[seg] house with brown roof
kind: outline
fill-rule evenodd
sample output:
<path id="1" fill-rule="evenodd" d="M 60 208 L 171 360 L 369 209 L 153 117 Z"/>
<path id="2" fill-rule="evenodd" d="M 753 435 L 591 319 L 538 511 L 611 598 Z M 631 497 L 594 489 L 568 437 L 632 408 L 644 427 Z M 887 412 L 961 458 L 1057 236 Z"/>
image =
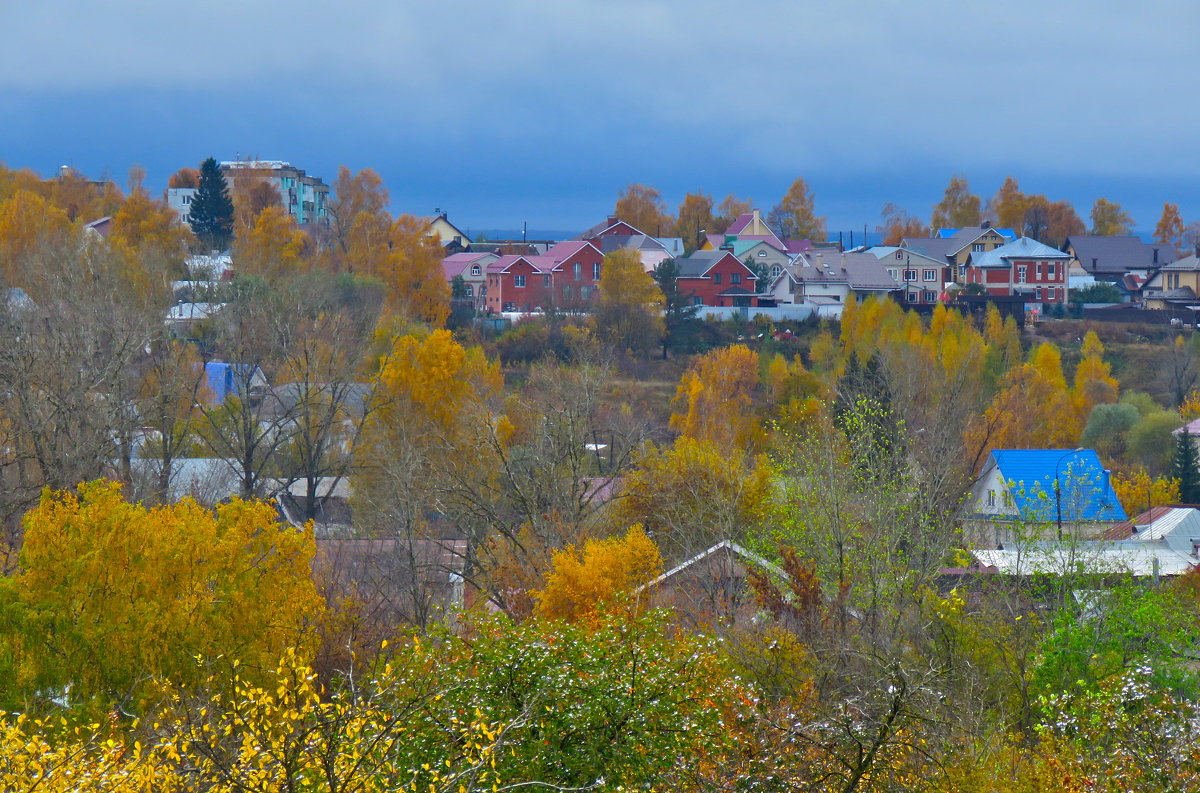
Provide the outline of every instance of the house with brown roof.
<path id="1" fill-rule="evenodd" d="M 994 228 L 986 221 L 978 227 L 967 227 L 954 230 L 948 229 L 941 229 L 931 238 L 904 238 L 901 243 L 901 247 L 911 250 L 938 261 L 945 261 L 950 267 L 950 280 L 962 283 L 964 276 L 965 268 L 972 253 L 983 253 L 1002 246 L 1012 241 L 1016 237 L 1009 230 Z"/>

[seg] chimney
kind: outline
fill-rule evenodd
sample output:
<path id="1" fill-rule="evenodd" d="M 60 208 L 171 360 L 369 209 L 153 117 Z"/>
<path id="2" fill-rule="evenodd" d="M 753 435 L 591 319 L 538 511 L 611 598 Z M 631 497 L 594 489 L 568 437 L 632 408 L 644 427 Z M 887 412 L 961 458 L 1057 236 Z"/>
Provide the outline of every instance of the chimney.
<path id="1" fill-rule="evenodd" d="M 990 220 L 983 220 L 980 225 L 980 229 L 991 229 L 992 225 Z"/>
<path id="2" fill-rule="evenodd" d="M 760 210 L 756 208 L 752 210 L 753 218 L 753 222 L 756 227 L 760 220 Z"/>
<path id="3" fill-rule="evenodd" d="M 618 223 L 618 216 L 611 214 L 607 218 L 608 225 L 612 225 Z"/>
<path id="4" fill-rule="evenodd" d="M 1152 249 L 1153 253 L 1153 264 L 1158 264 L 1159 260 L 1159 250 L 1157 247 Z"/>

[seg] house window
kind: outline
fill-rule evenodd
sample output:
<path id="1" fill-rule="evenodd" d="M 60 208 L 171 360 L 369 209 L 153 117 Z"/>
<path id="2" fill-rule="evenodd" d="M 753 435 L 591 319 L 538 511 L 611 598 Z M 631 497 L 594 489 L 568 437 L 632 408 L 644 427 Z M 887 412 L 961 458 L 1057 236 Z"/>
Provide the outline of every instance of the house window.
<path id="1" fill-rule="evenodd" d="M 1052 279 L 1056 277 L 1056 263 L 1047 263 L 1047 276 Z"/>
<path id="2" fill-rule="evenodd" d="M 186 214 L 181 216 L 181 221 L 185 223 L 190 223 L 190 215 Z"/>
<path id="3" fill-rule="evenodd" d="M 982 252 L 986 249 L 984 243 L 972 243 L 972 252 Z"/>
<path id="4" fill-rule="evenodd" d="M 1035 288 L 1035 301 L 1042 301 L 1042 287 L 1039 286 Z"/>
<path id="5" fill-rule="evenodd" d="M 741 273 L 730 273 L 730 284 L 741 284 Z"/>
<path id="6" fill-rule="evenodd" d="M 582 264 L 576 261 L 573 265 L 573 279 L 577 281 L 582 280 Z"/>
<path id="7" fill-rule="evenodd" d="M 181 200 L 182 204 L 186 205 L 191 203 L 192 197 L 191 195 L 185 195 L 181 196 Z"/>
<path id="8" fill-rule="evenodd" d="M 910 281 L 916 281 L 918 277 L 917 270 L 913 269 L 905 269 L 903 275 L 903 280 L 907 282 Z"/>
<path id="9" fill-rule="evenodd" d="M 934 269 L 925 269 L 924 272 L 924 281 L 929 282 L 937 280 L 937 271 Z"/>
<path id="10" fill-rule="evenodd" d="M 592 280 L 595 281 L 601 280 L 600 279 L 601 264 L 597 262 L 592 264 Z"/>
<path id="11" fill-rule="evenodd" d="M 1017 283 L 1026 283 L 1026 275 L 1027 267 L 1023 265 L 1017 266 Z"/>
<path id="12" fill-rule="evenodd" d="M 592 287 L 584 285 L 580 287 L 580 295 L 581 299 L 585 301 L 590 300 L 592 291 Z"/>
<path id="13" fill-rule="evenodd" d="M 937 299 L 937 293 L 934 291 L 927 291 L 929 290 L 923 292 L 923 301 L 927 303 L 935 303 Z"/>
<path id="14" fill-rule="evenodd" d="M 693 305 L 699 306 L 703 304 L 702 297 L 697 296 L 692 297 Z"/>
<path id="15" fill-rule="evenodd" d="M 992 507 L 996 506 L 995 494 L 995 490 L 990 488 L 987 492 L 987 506 Z"/>
<path id="16" fill-rule="evenodd" d="M 904 252 L 900 250 L 897 250 L 895 254 L 895 259 L 898 260 L 902 260 L 904 256 Z"/>
<path id="17" fill-rule="evenodd" d="M 526 276 L 522 275 L 514 275 L 514 286 L 517 287 L 522 288 L 526 286 Z"/>
<path id="18" fill-rule="evenodd" d="M 783 271 L 781 265 L 776 264 L 771 266 L 769 275 L 773 279 L 779 276 Z"/>
<path id="19" fill-rule="evenodd" d="M 481 269 L 479 265 L 472 265 L 470 270 L 471 276 L 477 276 L 481 275 Z"/>
<path id="20" fill-rule="evenodd" d="M 713 277 L 713 283 L 719 286 L 722 282 L 722 273 L 715 273 Z"/>
<path id="21" fill-rule="evenodd" d="M 897 268 L 887 268 L 888 275 L 894 280 L 896 280 L 898 272 Z"/>
<path id="22" fill-rule="evenodd" d="M 767 256 L 767 252 L 765 251 L 759 251 L 757 254 L 758 257 L 765 257 Z"/>
<path id="23" fill-rule="evenodd" d="M 562 291 L 564 300 L 570 300 L 572 296 L 572 287 L 569 285 L 564 285 Z"/>
<path id="24" fill-rule="evenodd" d="M 907 291 L 906 294 L 906 301 L 909 302 L 914 303 L 918 302 L 919 294 L 914 291 Z"/>

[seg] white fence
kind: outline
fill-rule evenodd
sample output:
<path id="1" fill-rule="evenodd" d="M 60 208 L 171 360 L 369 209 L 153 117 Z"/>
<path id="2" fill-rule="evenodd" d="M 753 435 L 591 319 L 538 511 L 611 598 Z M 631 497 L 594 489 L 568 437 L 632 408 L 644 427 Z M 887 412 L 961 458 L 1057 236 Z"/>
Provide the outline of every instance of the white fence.
<path id="1" fill-rule="evenodd" d="M 806 320 L 816 312 L 818 307 L 805 304 L 789 304 L 772 307 L 721 307 L 701 306 L 696 316 L 701 319 L 725 320 L 734 319 L 749 321 L 760 314 L 774 321 L 785 320 Z M 824 317 L 826 313 L 822 310 L 818 315 Z M 836 307 L 840 311 L 840 305 Z"/>

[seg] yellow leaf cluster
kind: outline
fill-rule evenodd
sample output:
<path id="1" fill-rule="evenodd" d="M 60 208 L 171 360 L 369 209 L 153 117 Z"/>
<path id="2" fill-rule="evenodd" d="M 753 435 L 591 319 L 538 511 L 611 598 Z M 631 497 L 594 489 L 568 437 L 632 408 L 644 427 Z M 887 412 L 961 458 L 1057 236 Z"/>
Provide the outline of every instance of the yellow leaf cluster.
<path id="1" fill-rule="evenodd" d="M 622 485 L 621 497 L 616 506 L 615 519 L 626 523 L 641 522 L 650 530 L 671 559 L 685 557 L 723 539 L 738 538 L 765 518 L 772 493 L 771 471 L 764 457 L 750 457 L 735 449 L 712 442 L 683 436 L 666 450 L 648 446 Z"/>
<path id="2" fill-rule="evenodd" d="M 71 222 L 65 212 L 49 203 L 38 194 L 28 190 L 18 190 L 0 205 L 0 281 L 11 286 L 31 287 L 25 267 L 42 245 L 48 242 L 65 239 L 72 229 Z"/>
<path id="3" fill-rule="evenodd" d="M 260 212 L 249 231 L 239 235 L 235 244 L 235 255 L 239 272 L 271 279 L 294 273 L 302 267 L 308 237 L 298 226 L 290 213 L 282 206 L 275 205 L 267 207 Z"/>
<path id="4" fill-rule="evenodd" d="M 1115 472 L 1112 476 L 1111 484 L 1122 506 L 1128 515 L 1134 516 L 1152 507 L 1180 503 L 1179 480 L 1164 476 L 1152 478 L 1144 467 L 1139 466 L 1130 473 Z"/>
<path id="5" fill-rule="evenodd" d="M 1082 359 L 1076 370 L 1072 398 L 1075 404 L 1077 417 L 1082 428 L 1093 408 L 1098 404 L 1117 402 L 1119 387 L 1117 380 L 1112 374 L 1110 365 L 1103 360 L 1104 347 L 1095 331 L 1089 331 L 1085 336 L 1082 348 Z"/>
<path id="6" fill-rule="evenodd" d="M 573 621 L 594 618 L 615 607 L 621 598 L 631 596 L 635 589 L 656 577 L 662 571 L 662 558 L 656 545 L 647 535 L 640 524 L 635 524 L 621 537 L 587 541 L 580 552 L 573 545 L 553 553 L 552 568 L 547 574 L 544 589 L 534 593 L 537 603 L 534 614 L 543 618 Z"/>
<path id="7" fill-rule="evenodd" d="M 498 363 L 489 360 L 480 347 L 466 347 L 455 340 L 450 331 L 438 330 L 426 335 L 408 334 L 392 338 L 389 349 L 380 362 L 376 400 L 377 431 L 392 423 L 402 422 L 411 426 L 424 427 L 444 438 L 453 439 L 464 421 L 487 401 L 501 392 L 503 383 Z"/>
<path id="8" fill-rule="evenodd" d="M 301 530 L 279 523 L 272 505 L 238 500 L 218 507 L 215 514 L 190 500 L 149 509 L 123 500 L 120 485 L 101 480 L 79 486 L 79 493 L 47 491 L 24 519 L 25 539 L 20 556 L 21 572 L 11 584 L 24 611 L 18 638 L 21 672 L 32 682 L 60 686 L 70 684 L 74 695 L 127 690 L 150 674 L 173 680 L 195 676 L 195 656 L 234 655 L 251 665 L 269 664 L 286 647 L 312 648 L 309 624 L 322 607 L 309 573 L 316 546 L 311 529 Z"/>
<path id="9" fill-rule="evenodd" d="M 757 448 L 765 437 L 759 423 L 755 401 L 759 391 L 759 356 L 744 345 L 731 345 L 710 352 L 696 358 L 682 377 L 672 404 L 674 411 L 670 419 L 670 427 L 686 438 L 713 443 L 720 447 L 750 449 Z"/>

